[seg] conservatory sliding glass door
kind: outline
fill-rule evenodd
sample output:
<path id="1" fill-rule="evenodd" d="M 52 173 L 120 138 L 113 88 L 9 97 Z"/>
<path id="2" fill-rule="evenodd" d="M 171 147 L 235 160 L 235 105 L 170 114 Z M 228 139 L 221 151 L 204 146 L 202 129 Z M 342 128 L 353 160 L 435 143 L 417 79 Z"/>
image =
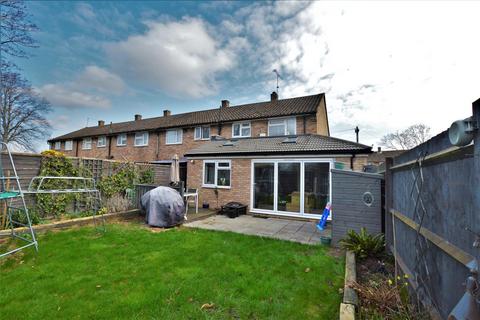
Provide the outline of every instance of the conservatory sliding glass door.
<path id="1" fill-rule="evenodd" d="M 298 216 L 311 216 L 321 215 L 325 206 L 330 200 L 330 194 L 331 190 L 330 181 L 330 160 L 253 160 L 252 167 L 252 210 L 257 212 L 289 215 Z"/>

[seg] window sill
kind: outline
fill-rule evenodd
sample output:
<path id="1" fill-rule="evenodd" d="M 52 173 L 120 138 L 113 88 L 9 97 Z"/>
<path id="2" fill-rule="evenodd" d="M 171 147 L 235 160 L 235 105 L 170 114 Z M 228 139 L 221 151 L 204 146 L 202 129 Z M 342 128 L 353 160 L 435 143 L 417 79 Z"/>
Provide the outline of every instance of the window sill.
<path id="1" fill-rule="evenodd" d="M 105 148 L 107 146 L 97 146 L 97 148 Z"/>
<path id="2" fill-rule="evenodd" d="M 167 145 L 180 145 L 183 143 L 181 142 L 177 143 L 164 143 Z"/>
<path id="3" fill-rule="evenodd" d="M 91 150 L 93 148 L 82 148 L 82 150 Z"/>
<path id="4" fill-rule="evenodd" d="M 207 185 L 202 185 L 202 188 L 215 189 L 231 189 L 231 186 L 223 186 Z"/>
<path id="5" fill-rule="evenodd" d="M 232 136 L 232 139 L 238 139 L 247 138 L 251 138 L 251 135 L 247 136 Z"/>
<path id="6" fill-rule="evenodd" d="M 134 145 L 134 147 L 148 147 L 148 144 L 144 144 L 146 145 Z"/>
<path id="7" fill-rule="evenodd" d="M 125 147 L 128 145 L 124 144 L 119 144 L 121 145 L 117 144 L 116 146 L 119 147 Z"/>

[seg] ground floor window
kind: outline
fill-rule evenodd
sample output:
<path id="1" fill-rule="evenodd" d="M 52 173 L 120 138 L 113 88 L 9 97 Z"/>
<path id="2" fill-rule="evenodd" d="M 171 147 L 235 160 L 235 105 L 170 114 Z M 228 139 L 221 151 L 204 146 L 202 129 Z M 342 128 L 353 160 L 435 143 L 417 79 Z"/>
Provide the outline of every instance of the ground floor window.
<path id="1" fill-rule="evenodd" d="M 229 188 L 231 185 L 231 160 L 204 160 L 203 185 L 204 187 L 208 187 Z"/>
<path id="2" fill-rule="evenodd" d="M 264 211 L 275 213 L 299 215 L 321 215 L 326 205 L 330 200 L 330 160 L 254 160 L 252 164 L 252 204 L 253 210 Z"/>

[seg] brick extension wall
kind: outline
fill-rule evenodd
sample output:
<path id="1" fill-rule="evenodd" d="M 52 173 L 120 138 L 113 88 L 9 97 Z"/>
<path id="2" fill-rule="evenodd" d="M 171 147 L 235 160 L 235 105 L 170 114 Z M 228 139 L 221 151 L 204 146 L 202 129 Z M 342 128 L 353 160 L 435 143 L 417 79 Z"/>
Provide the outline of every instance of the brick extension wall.
<path id="1" fill-rule="evenodd" d="M 215 193 L 215 189 L 202 187 L 203 171 L 203 160 L 195 159 L 197 160 L 189 161 L 187 169 L 188 175 L 188 188 L 197 188 L 199 191 L 199 207 L 205 201 L 210 204 L 210 208 L 217 208 L 229 202 L 234 201 L 249 205 L 250 199 L 251 160 L 252 159 L 231 159 L 231 188 L 229 189 L 218 188 L 218 203 Z"/>
<path id="2" fill-rule="evenodd" d="M 134 146 L 134 140 L 135 134 L 127 134 L 127 146 L 117 146 L 116 140 L 116 136 L 107 137 L 107 145 L 104 147 L 97 147 L 97 137 L 92 137 L 92 148 L 88 150 L 82 149 L 82 140 L 73 140 L 73 147 L 71 151 L 65 151 L 65 141 L 61 141 L 61 147 L 60 151 L 64 152 L 67 156 L 93 158 L 108 159 L 109 144 L 111 143 L 111 153 L 112 159 L 122 161 L 142 161 L 171 160 L 175 153 L 181 158 L 188 151 L 197 147 L 208 141 L 206 140 L 194 140 L 194 128 L 183 128 L 183 139 L 181 144 L 169 145 L 166 144 L 166 131 L 156 132 L 150 132 L 148 146 L 144 146 L 138 147 Z M 297 134 L 313 134 L 317 133 L 317 118 L 315 115 L 305 116 L 297 116 Z M 252 137 L 258 137 L 263 134 L 268 135 L 268 120 L 259 120 L 251 121 L 251 125 Z M 228 139 L 232 137 L 232 123 L 222 124 L 221 136 Z M 210 125 L 210 135 L 218 135 L 218 125 Z"/>

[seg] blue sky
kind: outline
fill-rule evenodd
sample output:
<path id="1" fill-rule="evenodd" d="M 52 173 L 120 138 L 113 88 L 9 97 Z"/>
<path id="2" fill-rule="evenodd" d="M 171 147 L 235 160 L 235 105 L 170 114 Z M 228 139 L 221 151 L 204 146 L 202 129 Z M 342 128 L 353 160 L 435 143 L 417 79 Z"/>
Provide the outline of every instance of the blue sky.
<path id="1" fill-rule="evenodd" d="M 383 134 L 421 122 L 431 126 L 434 134 L 446 129 L 452 121 L 471 115 L 471 102 L 480 97 L 480 87 L 477 76 L 480 72 L 480 45 L 478 41 L 480 4 L 476 2 L 292 2 L 138 2 L 27 2 L 32 18 L 41 30 L 34 35 L 40 44 L 30 59 L 16 61 L 36 89 L 49 100 L 54 108 L 51 118 L 55 136 L 104 120 L 108 123 L 133 119 L 135 112 L 147 117 L 159 116 L 165 108 L 175 113 L 219 107 L 221 99 L 229 99 L 232 105 L 269 99 L 269 95 L 275 88 L 274 68 L 279 70 L 283 78 L 280 84 L 280 98 L 326 92 L 331 130 L 335 136 L 354 140 L 353 126 L 359 125 L 361 142 L 375 145 Z"/>

